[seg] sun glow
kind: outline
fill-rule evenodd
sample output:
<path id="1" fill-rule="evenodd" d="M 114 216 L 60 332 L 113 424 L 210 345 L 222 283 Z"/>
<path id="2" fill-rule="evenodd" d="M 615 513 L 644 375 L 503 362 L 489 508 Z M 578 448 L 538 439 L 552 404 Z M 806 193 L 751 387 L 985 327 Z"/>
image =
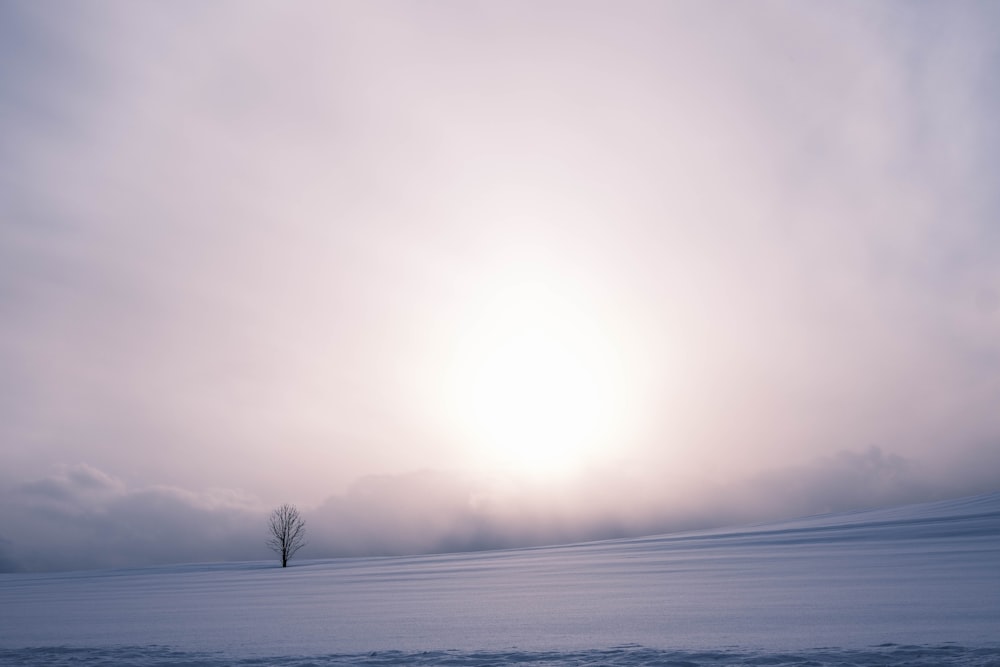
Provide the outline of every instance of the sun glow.
<path id="1" fill-rule="evenodd" d="M 474 446 L 476 458 L 486 465 L 513 468 L 521 473 L 550 475 L 567 472 L 598 455 L 607 447 L 621 421 L 620 362 L 615 346 L 600 325 L 600 320 L 564 291 L 536 280 L 523 280 L 497 291 L 484 301 L 462 338 L 455 373 L 454 392 L 458 418 L 463 427 L 464 437 Z"/>

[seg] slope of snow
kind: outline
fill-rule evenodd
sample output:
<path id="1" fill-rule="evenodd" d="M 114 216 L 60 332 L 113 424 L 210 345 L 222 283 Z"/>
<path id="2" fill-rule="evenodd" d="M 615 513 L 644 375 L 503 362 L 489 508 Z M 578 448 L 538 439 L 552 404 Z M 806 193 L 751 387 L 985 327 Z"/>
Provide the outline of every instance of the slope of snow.
<path id="1" fill-rule="evenodd" d="M 742 528 L 532 549 L 410 557 L 302 561 L 285 570 L 271 563 L 210 564 L 93 572 L 0 575 L 0 664 L 161 664 L 184 665 L 261 664 L 253 659 L 267 656 L 267 664 L 578 664 L 927 664 L 1000 665 L 1000 495 L 996 494 L 899 508 L 814 517 Z"/>
<path id="2" fill-rule="evenodd" d="M 52 647 L 21 650 L 0 650 L 0 663 L 8 667 L 77 667 L 81 665 L 128 665 L 132 667 L 325 667 L 355 666 L 384 667 L 394 665 L 469 667 L 486 667 L 498 665 L 530 665 L 534 667 L 655 666 L 664 667 L 731 667 L 735 665 L 765 665 L 771 667 L 940 667 L 944 666 L 995 667 L 1000 663 L 1000 650 L 993 648 L 971 648 L 947 644 L 936 646 L 903 646 L 884 644 L 864 649 L 849 650 L 825 648 L 791 652 L 775 652 L 732 649 L 695 651 L 655 649 L 629 645 L 600 649 L 565 651 L 524 651 L 516 649 L 489 651 L 427 651 L 415 652 L 389 651 L 358 654 L 328 654 L 313 656 L 228 657 L 220 653 L 179 651 L 161 646 L 85 648 Z"/>

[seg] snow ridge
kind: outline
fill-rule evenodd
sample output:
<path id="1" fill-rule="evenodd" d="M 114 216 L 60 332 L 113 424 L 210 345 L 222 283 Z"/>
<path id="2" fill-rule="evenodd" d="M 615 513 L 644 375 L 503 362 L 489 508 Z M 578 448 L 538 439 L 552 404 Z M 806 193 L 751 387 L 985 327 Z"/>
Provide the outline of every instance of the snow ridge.
<path id="1" fill-rule="evenodd" d="M 629 667 L 651 666 L 666 667 L 727 667 L 737 665 L 766 665 L 770 667 L 905 667 L 995 667 L 1000 664 L 1000 648 L 972 648 L 949 644 L 927 646 L 884 644 L 863 649 L 849 650 L 827 648 L 796 652 L 777 652 L 729 650 L 713 650 L 691 651 L 658 649 L 629 645 L 597 650 L 526 652 L 514 649 L 503 651 L 425 651 L 417 652 L 387 651 L 358 654 L 336 654 L 312 656 L 273 656 L 236 659 L 219 654 L 178 651 L 164 646 L 81 648 L 60 647 L 0 650 L 0 664 L 12 667 L 78 667 L 82 665 L 127 665 L 139 667 L 258 667 L 265 665 L 276 667 L 346 667 L 353 666 L 386 667 L 398 665 L 466 667 L 487 667 L 493 665 L 529 665 L 535 667 L 580 667 L 598 665 Z"/>

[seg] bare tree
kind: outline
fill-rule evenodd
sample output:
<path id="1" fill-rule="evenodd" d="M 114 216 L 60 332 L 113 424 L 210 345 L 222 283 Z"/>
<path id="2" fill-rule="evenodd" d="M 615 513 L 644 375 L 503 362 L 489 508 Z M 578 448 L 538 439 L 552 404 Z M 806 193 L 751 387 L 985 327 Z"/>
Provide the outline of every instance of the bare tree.
<path id="1" fill-rule="evenodd" d="M 267 540 L 267 545 L 280 556 L 282 567 L 287 567 L 288 560 L 300 549 L 305 545 L 305 522 L 295 505 L 285 503 L 273 511 L 269 518 L 268 526 L 271 537 Z"/>

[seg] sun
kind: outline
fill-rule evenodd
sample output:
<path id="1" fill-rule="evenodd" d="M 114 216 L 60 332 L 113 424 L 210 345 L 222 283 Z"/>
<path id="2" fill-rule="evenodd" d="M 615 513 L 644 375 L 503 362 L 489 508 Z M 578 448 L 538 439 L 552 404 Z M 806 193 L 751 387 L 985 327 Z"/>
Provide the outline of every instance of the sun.
<path id="1" fill-rule="evenodd" d="M 620 387 L 617 350 L 601 324 L 600 318 L 570 293 L 540 281 L 525 279 L 503 287 L 484 300 L 462 337 L 455 367 L 453 390 L 456 413 L 466 439 L 480 463 L 512 469 L 526 474 L 547 475 L 571 471 L 610 447 L 620 412 Z"/>

